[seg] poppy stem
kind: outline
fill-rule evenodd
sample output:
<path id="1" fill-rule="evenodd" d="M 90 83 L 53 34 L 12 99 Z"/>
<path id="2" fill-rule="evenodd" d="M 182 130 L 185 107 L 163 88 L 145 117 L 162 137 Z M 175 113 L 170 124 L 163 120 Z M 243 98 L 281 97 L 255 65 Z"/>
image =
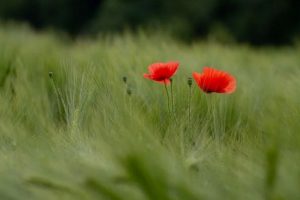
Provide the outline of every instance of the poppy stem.
<path id="1" fill-rule="evenodd" d="M 189 96 L 188 101 L 188 105 L 189 119 L 189 123 L 190 125 L 191 117 L 191 86 L 189 89 Z"/>
<path id="2" fill-rule="evenodd" d="M 173 115 L 176 125 L 177 123 L 177 119 L 175 111 L 174 97 L 173 92 L 173 81 L 174 80 L 170 79 L 171 85 L 171 109 L 172 113 L 171 114 Z"/>
<path id="3" fill-rule="evenodd" d="M 175 108 L 174 103 L 173 88 L 173 81 L 174 80 L 170 79 L 171 83 L 171 110 L 175 116 Z"/>
<path id="4" fill-rule="evenodd" d="M 168 111 L 171 116 L 170 105 L 169 99 L 170 99 L 167 87 L 166 81 L 164 81 L 164 84 L 167 96 L 167 97 Z"/>

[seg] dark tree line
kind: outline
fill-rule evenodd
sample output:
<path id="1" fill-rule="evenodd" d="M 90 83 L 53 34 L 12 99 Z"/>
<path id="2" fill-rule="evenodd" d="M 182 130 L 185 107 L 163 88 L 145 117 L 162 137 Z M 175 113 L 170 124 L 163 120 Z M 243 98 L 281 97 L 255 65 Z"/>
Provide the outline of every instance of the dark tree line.
<path id="1" fill-rule="evenodd" d="M 0 3 L 0 18 L 4 21 L 10 19 L 21 21 L 26 21 L 36 28 L 52 27 L 57 29 L 66 31 L 74 35 L 82 33 L 89 33 L 121 31 L 125 28 L 130 28 L 134 30 L 141 27 L 151 29 L 163 29 L 170 32 L 176 36 L 183 39 L 190 40 L 194 38 L 205 36 L 209 33 L 213 32 L 215 27 L 220 27 L 238 41 L 247 42 L 254 44 L 285 44 L 291 42 L 295 37 L 299 37 L 300 31 L 300 1 L 296 0 L 2 0 Z"/>

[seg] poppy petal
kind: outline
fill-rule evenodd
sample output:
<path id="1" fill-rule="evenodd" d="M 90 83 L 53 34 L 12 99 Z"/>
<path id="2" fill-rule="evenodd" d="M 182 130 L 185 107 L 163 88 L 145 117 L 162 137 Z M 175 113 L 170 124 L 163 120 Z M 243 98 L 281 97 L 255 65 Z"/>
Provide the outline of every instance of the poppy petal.
<path id="1" fill-rule="evenodd" d="M 230 94 L 234 92 L 236 89 L 236 81 L 232 76 L 229 81 L 229 83 L 224 89 L 224 93 Z"/>
<path id="2" fill-rule="evenodd" d="M 178 68 L 179 64 L 178 62 L 173 62 L 163 63 L 159 62 L 157 63 L 151 64 L 148 68 L 149 74 L 144 74 L 144 77 L 155 81 L 163 83 L 168 84 L 170 83 L 170 79 L 176 72 Z"/>
<path id="3" fill-rule="evenodd" d="M 198 86 L 204 91 L 206 92 L 205 85 L 205 81 L 203 75 L 199 73 L 195 72 L 193 73 L 193 77 Z"/>
<path id="4" fill-rule="evenodd" d="M 179 62 L 171 62 L 167 63 L 167 66 L 169 70 L 169 75 L 168 73 L 169 77 L 173 76 L 176 72 L 179 66 Z"/>
<path id="5" fill-rule="evenodd" d="M 229 94 L 234 92 L 236 88 L 236 82 L 235 78 L 226 72 L 209 67 L 204 67 L 203 69 L 203 73 L 193 73 L 193 76 L 199 87 L 205 92 L 209 93 L 213 92 L 220 93 L 225 93 Z"/>
<path id="6" fill-rule="evenodd" d="M 151 79 L 151 75 L 149 74 L 144 74 L 143 77 L 149 79 Z"/>
<path id="7" fill-rule="evenodd" d="M 159 81 L 153 80 L 159 83 L 169 85 L 171 83 L 170 79 L 164 79 L 166 80 Z"/>
<path id="8" fill-rule="evenodd" d="M 171 80 L 170 82 L 170 79 L 158 80 L 153 79 L 152 76 L 153 75 L 148 74 L 144 74 L 143 77 L 154 81 L 162 84 L 168 84 L 166 85 L 170 84 Z"/>
<path id="9" fill-rule="evenodd" d="M 163 67 L 165 65 L 162 63 L 155 63 L 151 64 L 148 68 L 148 71 L 152 74 L 156 73 L 159 69 Z"/>

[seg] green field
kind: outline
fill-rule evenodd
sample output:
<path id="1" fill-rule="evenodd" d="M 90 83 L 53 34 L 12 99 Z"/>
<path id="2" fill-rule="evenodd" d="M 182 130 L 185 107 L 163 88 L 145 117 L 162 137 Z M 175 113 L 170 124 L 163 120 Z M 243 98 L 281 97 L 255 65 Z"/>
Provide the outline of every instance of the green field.
<path id="1" fill-rule="evenodd" d="M 188 45 L 177 42 L 167 37 L 142 33 L 72 41 L 66 37 L 48 33 L 35 33 L 24 28 L 1 27 L 0 32 L 0 200 L 66 199 L 159 200 L 233 199 L 244 200 L 283 200 L 300 199 L 300 47 L 260 48 L 232 44 L 228 45 L 211 42 L 198 42 Z M 237 78 L 237 91 L 231 95 L 215 94 L 204 94 L 193 81 L 191 105 L 191 121 L 188 120 L 188 100 L 189 88 L 186 81 L 194 71 L 201 72 L 203 66 L 210 66 L 230 72 Z M 174 103 L 174 114 L 169 115 L 164 86 L 143 78 L 149 64 L 158 61 L 166 61 L 176 60 L 180 62 L 179 70 L 173 79 Z M 122 80 L 123 76 L 127 76 L 127 85 Z M 53 78 L 49 78 L 48 72 L 53 72 Z M 127 90 L 131 90 L 131 95 L 127 95 Z"/>

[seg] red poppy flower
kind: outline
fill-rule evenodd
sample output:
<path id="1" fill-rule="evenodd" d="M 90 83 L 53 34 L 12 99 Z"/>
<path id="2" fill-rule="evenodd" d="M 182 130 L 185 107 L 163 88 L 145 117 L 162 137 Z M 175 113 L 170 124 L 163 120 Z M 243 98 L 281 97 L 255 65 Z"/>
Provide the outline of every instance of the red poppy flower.
<path id="1" fill-rule="evenodd" d="M 194 72 L 193 75 L 194 78 L 199 87 L 205 92 L 208 93 L 214 92 L 219 93 L 224 93 L 229 94 L 234 92 L 236 88 L 236 81 L 234 77 L 226 72 L 212 68 L 208 67 L 204 67 L 202 73 L 198 73 Z"/>
<path id="2" fill-rule="evenodd" d="M 151 64 L 148 68 L 149 74 L 144 74 L 144 78 L 151 79 L 151 80 L 166 84 L 168 84 L 170 83 L 170 79 L 176 72 L 179 66 L 179 63 L 177 62 L 168 62 L 166 63 L 157 63 Z"/>

